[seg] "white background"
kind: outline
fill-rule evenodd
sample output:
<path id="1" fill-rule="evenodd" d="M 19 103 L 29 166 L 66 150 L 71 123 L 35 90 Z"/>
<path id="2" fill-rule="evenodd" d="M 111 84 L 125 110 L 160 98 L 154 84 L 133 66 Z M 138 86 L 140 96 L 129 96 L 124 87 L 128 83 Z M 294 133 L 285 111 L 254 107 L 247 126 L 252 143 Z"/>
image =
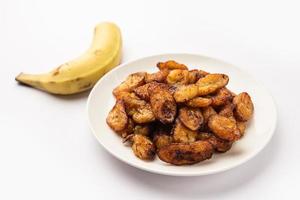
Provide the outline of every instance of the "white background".
<path id="1" fill-rule="evenodd" d="M 253 1 L 208 1 L 154 1 L 125 1 L 101 0 L 76 2 L 72 1 L 2 1 L 0 3 L 0 89 L 1 93 L 0 114 L 0 199 L 52 199 L 173 199 L 299 199 L 300 153 L 299 111 L 300 35 L 300 13 L 297 1 Z M 53 96 L 33 89 L 17 85 L 13 78 L 20 72 L 44 72 L 80 54 L 89 46 L 95 24 L 105 20 L 115 21 L 122 29 L 124 44 L 124 61 L 152 54 L 175 52 L 197 53 L 219 58 L 234 64 L 249 72 L 266 86 L 275 98 L 279 114 L 277 130 L 268 146 L 256 157 L 242 166 L 223 173 L 201 177 L 180 178 L 163 176 L 147 173 L 120 162 L 107 153 L 95 139 L 88 128 L 86 110 L 87 93 L 68 97 Z"/>

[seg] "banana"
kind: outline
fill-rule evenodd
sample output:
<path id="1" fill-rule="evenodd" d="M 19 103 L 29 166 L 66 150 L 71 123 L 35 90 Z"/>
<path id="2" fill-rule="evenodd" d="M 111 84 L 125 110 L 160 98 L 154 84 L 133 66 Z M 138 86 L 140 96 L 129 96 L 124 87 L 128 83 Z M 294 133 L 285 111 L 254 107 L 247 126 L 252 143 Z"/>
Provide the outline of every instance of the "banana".
<path id="1" fill-rule="evenodd" d="M 98 24 L 95 28 L 93 40 L 89 49 L 79 57 L 63 64 L 57 67 L 48 73 L 40 74 L 32 74 L 20 73 L 15 79 L 20 83 L 54 94 L 58 94 L 65 95 L 78 93 L 89 89 L 107 72 L 119 64 L 121 59 L 121 54 L 122 42 L 120 29 L 115 24 L 107 22 Z"/>

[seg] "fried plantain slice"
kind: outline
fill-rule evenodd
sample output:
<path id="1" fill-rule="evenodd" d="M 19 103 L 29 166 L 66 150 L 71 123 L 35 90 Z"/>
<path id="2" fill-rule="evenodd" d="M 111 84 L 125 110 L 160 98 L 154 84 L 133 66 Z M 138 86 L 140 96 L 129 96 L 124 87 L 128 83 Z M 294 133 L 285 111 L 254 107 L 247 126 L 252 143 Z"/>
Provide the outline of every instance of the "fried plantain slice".
<path id="1" fill-rule="evenodd" d="M 161 62 L 157 63 L 157 67 L 161 70 L 166 70 L 164 69 L 170 70 L 179 69 L 188 70 L 188 67 L 186 65 L 175 62 L 177 61 L 171 60 L 169 60 L 165 62 Z"/>
<path id="2" fill-rule="evenodd" d="M 175 123 L 175 125 L 173 131 L 173 137 L 174 141 L 179 143 L 186 142 L 192 142 L 196 141 L 197 136 L 198 132 L 196 131 L 191 130 L 184 126 L 182 122 L 178 119 L 177 119 Z"/>
<path id="3" fill-rule="evenodd" d="M 223 153 L 231 149 L 233 142 L 221 139 L 212 134 L 211 135 L 207 140 L 209 142 L 213 145 L 214 149 L 218 152 Z"/>
<path id="4" fill-rule="evenodd" d="M 164 147 L 158 150 L 158 157 L 163 161 L 171 164 L 178 165 L 189 165 L 197 163 L 211 158 L 213 153 L 213 146 L 207 141 L 195 141 L 197 142 L 187 143 L 174 143 Z"/>
<path id="5" fill-rule="evenodd" d="M 136 135 L 140 134 L 139 135 L 149 136 L 151 133 L 151 125 L 149 124 L 139 124 L 135 126 L 134 129 L 134 134 Z"/>
<path id="6" fill-rule="evenodd" d="M 144 84 L 145 82 L 145 77 L 146 73 L 144 72 L 138 72 L 129 75 L 124 82 L 123 82 L 113 90 L 113 94 L 117 99 L 120 93 L 121 92 L 130 92 L 135 88 Z"/>
<path id="7" fill-rule="evenodd" d="M 231 119 L 223 116 L 217 115 L 211 115 L 213 116 L 209 117 L 208 124 L 208 126 L 213 133 L 220 138 L 225 140 L 232 141 L 238 140 L 240 137 L 240 133 L 237 127 L 236 122 L 234 119 Z"/>
<path id="8" fill-rule="evenodd" d="M 128 108 L 136 108 L 141 107 L 145 105 L 146 105 L 146 101 L 145 101 L 141 99 L 134 93 L 133 93 L 124 92 L 120 93 L 119 97 L 123 100 L 124 104 L 126 106 L 126 110 Z"/>
<path id="9" fill-rule="evenodd" d="M 152 87 L 156 85 L 157 84 L 159 83 L 156 82 L 149 82 L 151 83 L 147 83 L 134 89 L 134 93 L 140 98 L 146 101 L 149 101 L 150 100 L 150 96 L 148 91 L 149 87 Z"/>
<path id="10" fill-rule="evenodd" d="M 204 77 L 199 70 L 193 69 L 195 70 L 189 70 L 188 73 L 188 84 L 193 84 L 197 82 L 200 78 Z"/>
<path id="11" fill-rule="evenodd" d="M 148 123 L 154 121 L 155 121 L 155 117 L 153 112 L 149 103 L 144 104 L 146 105 L 137 108 L 133 110 L 132 118 L 134 121 L 135 122 L 141 124 Z"/>
<path id="12" fill-rule="evenodd" d="M 209 98 L 200 97 L 196 97 L 190 100 L 185 103 L 187 106 L 194 107 L 205 107 L 209 106 L 212 102 L 213 101 Z"/>
<path id="13" fill-rule="evenodd" d="M 122 130 L 125 129 L 128 122 L 128 118 L 126 112 L 125 113 L 125 108 L 124 104 L 122 100 L 117 100 L 116 103 L 112 109 L 109 113 L 106 119 L 107 124 L 115 131 L 117 132 Z"/>
<path id="14" fill-rule="evenodd" d="M 153 140 L 154 143 L 157 149 L 159 149 L 172 143 L 173 141 L 173 140 L 172 136 L 165 134 L 155 134 Z"/>
<path id="15" fill-rule="evenodd" d="M 247 124 L 247 122 L 237 121 L 236 122 L 238 130 L 239 129 L 241 136 L 241 137 L 244 136 Z"/>
<path id="16" fill-rule="evenodd" d="M 183 107 L 179 109 L 179 118 L 182 123 L 188 128 L 191 130 L 195 131 L 199 129 L 202 125 L 204 121 L 204 119 L 201 110 L 198 108 Z"/>
<path id="17" fill-rule="evenodd" d="M 233 111 L 235 107 L 235 106 L 232 102 L 228 101 L 225 105 L 221 107 L 218 114 L 225 117 L 232 117 L 233 115 Z"/>
<path id="18" fill-rule="evenodd" d="M 168 75 L 169 71 L 167 70 L 160 70 L 160 71 L 153 73 L 147 73 L 145 77 L 145 81 L 146 83 L 155 82 L 153 81 L 162 83 L 166 82 L 166 79 Z"/>
<path id="19" fill-rule="evenodd" d="M 173 95 L 176 102 L 181 103 L 181 102 L 185 102 L 194 98 L 197 96 L 198 96 L 198 86 L 194 84 L 190 84 L 188 85 L 184 85 L 178 86 L 176 90 Z"/>
<path id="20" fill-rule="evenodd" d="M 135 125 L 133 120 L 129 117 L 128 118 L 128 122 L 125 129 L 122 130 L 117 132 L 117 133 L 121 135 L 122 138 L 126 138 L 126 137 L 134 132 L 134 129 Z"/>
<path id="21" fill-rule="evenodd" d="M 177 113 L 177 106 L 175 101 L 173 97 L 167 88 L 167 85 L 163 84 L 158 84 L 157 86 L 147 88 L 150 95 L 150 102 L 152 110 L 156 119 L 165 124 L 171 123 L 174 121 L 176 113 Z"/>
<path id="22" fill-rule="evenodd" d="M 213 134 L 208 132 L 199 132 L 197 136 L 197 140 L 206 140 L 210 138 Z"/>
<path id="23" fill-rule="evenodd" d="M 214 109 L 213 107 L 209 106 L 208 107 L 204 107 L 202 110 L 203 118 L 204 116 L 204 121 L 205 125 L 207 123 L 210 116 L 217 114 L 217 113 Z"/>
<path id="24" fill-rule="evenodd" d="M 229 101 L 231 101 L 233 97 L 232 96 L 230 91 L 226 88 L 222 88 L 218 90 L 217 91 L 212 97 L 211 96 L 212 101 L 211 105 L 214 106 L 219 106 L 224 105 Z"/>
<path id="25" fill-rule="evenodd" d="M 202 77 L 207 76 L 205 75 L 211 74 L 203 70 L 198 70 L 198 72 L 201 76 Z"/>
<path id="26" fill-rule="evenodd" d="M 174 84 L 187 84 L 189 81 L 189 72 L 188 70 L 176 69 L 175 70 L 171 70 L 168 75 L 166 79 L 166 82 L 171 85 Z"/>
<path id="27" fill-rule="evenodd" d="M 155 155 L 155 147 L 154 145 L 149 138 L 143 135 L 142 135 L 136 134 L 138 135 L 133 135 L 132 140 L 133 144 L 132 145 L 132 149 L 135 155 L 139 158 L 143 160 L 153 160 Z"/>
<path id="28" fill-rule="evenodd" d="M 201 96 L 210 94 L 227 85 L 229 80 L 229 78 L 227 75 L 223 74 L 209 74 L 204 77 L 199 79 L 196 84 L 198 87 L 198 95 Z"/>
<path id="29" fill-rule="evenodd" d="M 250 119 L 253 113 L 254 108 L 253 103 L 251 99 L 251 98 L 248 93 L 244 92 L 243 92 L 238 95 L 234 97 L 233 102 L 233 103 L 235 106 L 235 108 L 234 113 L 236 118 L 241 121 L 246 121 Z"/>

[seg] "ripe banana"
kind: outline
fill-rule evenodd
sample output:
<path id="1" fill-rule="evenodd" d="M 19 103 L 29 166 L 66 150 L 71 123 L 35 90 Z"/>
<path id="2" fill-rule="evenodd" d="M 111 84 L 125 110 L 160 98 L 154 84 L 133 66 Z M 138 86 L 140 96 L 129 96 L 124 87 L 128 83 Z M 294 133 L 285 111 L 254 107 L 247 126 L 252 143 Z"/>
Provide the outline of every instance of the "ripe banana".
<path id="1" fill-rule="evenodd" d="M 121 54 L 122 42 L 120 29 L 115 24 L 107 22 L 98 24 L 95 28 L 93 40 L 91 46 L 84 54 L 77 58 L 61 65 L 48 73 L 33 75 L 35 74 L 30 74 L 20 73 L 15 79 L 20 83 L 51 93 L 64 95 L 78 93 L 89 89 L 107 72 L 119 64 L 121 59 Z"/>

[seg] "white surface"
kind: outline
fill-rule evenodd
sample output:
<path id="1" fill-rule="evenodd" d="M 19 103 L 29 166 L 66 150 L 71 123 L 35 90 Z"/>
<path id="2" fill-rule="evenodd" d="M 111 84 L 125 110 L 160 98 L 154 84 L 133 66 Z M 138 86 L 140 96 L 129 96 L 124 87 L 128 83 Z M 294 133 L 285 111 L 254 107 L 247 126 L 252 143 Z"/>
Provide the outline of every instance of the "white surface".
<path id="1" fill-rule="evenodd" d="M 111 199 L 115 198 L 130 199 L 242 199 L 299 199 L 300 160 L 299 129 L 299 77 L 300 55 L 299 57 L 300 35 L 299 20 L 300 16 L 298 0 L 270 1 L 266 0 L 238 1 L 171 1 L 88 1 L 77 3 L 73 1 L 7 1 L 0 2 L 0 87 L 1 91 L 0 118 L 0 199 Z M 70 97 L 57 97 L 28 88 L 18 86 L 13 79 L 20 71 L 33 72 L 45 71 L 81 53 L 88 47 L 92 37 L 92 30 L 95 24 L 103 20 L 112 20 L 119 24 L 123 32 L 124 44 L 124 61 L 147 55 L 168 52 L 183 52 L 198 53 L 219 58 L 241 67 L 263 83 L 272 92 L 278 107 L 278 126 L 274 136 L 268 146 L 256 157 L 244 165 L 224 173 L 196 178 L 184 178 L 168 177 L 147 173 L 126 165 L 109 155 L 95 140 L 88 127 L 85 107 L 88 93 Z"/>
<path id="2" fill-rule="evenodd" d="M 265 147 L 270 140 L 274 132 L 277 120 L 275 103 L 268 91 L 249 75 L 236 67 L 223 61 L 201 55 L 191 54 L 162 54 L 141 58 L 121 65 L 105 75 L 94 87 L 89 96 L 87 105 L 89 124 L 95 136 L 103 147 L 115 157 L 128 164 L 147 171 L 160 174 L 178 176 L 195 176 L 212 174 L 224 171 L 240 165 L 252 158 Z M 230 78 L 229 84 L 226 86 L 236 93 L 247 91 L 251 96 L 255 109 L 254 116 L 248 124 L 245 136 L 240 140 L 234 144 L 232 148 L 225 154 L 214 154 L 212 158 L 203 162 L 194 165 L 186 166 L 173 166 L 163 162 L 159 159 L 150 162 L 146 162 L 137 158 L 129 147 L 122 144 L 122 139 L 106 124 L 106 118 L 115 103 L 115 99 L 111 91 L 121 83 L 130 74 L 142 71 L 149 72 L 153 72 L 157 71 L 156 64 L 158 61 L 175 60 L 180 63 L 184 63 L 192 69 L 201 69 L 213 73 L 222 73 L 227 74 Z M 263 119 L 269 119 L 267 122 Z M 103 91 L 109 91 L 104 93 Z"/>

